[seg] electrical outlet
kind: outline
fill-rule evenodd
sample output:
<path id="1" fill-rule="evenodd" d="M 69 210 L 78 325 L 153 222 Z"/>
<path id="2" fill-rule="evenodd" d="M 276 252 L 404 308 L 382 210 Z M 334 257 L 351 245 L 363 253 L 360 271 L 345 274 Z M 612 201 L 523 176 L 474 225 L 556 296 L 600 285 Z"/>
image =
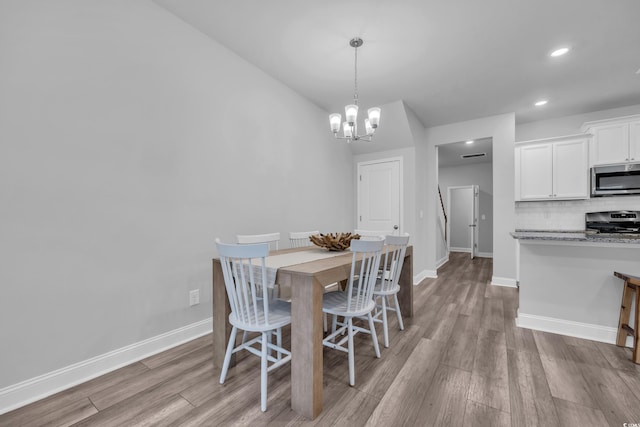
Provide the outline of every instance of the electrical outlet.
<path id="1" fill-rule="evenodd" d="M 189 305 L 192 306 L 199 304 L 199 290 L 197 289 L 195 290 L 191 290 L 189 293 Z"/>

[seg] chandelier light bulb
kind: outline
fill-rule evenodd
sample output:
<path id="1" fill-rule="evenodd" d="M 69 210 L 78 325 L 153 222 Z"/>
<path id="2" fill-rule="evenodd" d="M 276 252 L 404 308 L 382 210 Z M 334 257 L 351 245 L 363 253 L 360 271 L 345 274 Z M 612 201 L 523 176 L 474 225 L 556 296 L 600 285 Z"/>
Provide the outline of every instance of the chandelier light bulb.
<path id="1" fill-rule="evenodd" d="M 368 110 L 368 119 L 370 122 L 372 128 L 375 129 L 378 127 L 380 118 L 381 109 L 378 107 L 373 107 Z"/>
<path id="2" fill-rule="evenodd" d="M 347 122 L 344 122 L 343 125 L 344 138 L 351 139 L 353 136 L 353 129 L 351 125 Z"/>
<path id="3" fill-rule="evenodd" d="M 370 121 L 368 118 L 364 120 L 365 124 L 365 128 L 367 136 L 368 135 L 374 135 L 372 134 L 376 131 L 375 130 L 372 126 Z"/>
<path id="4" fill-rule="evenodd" d="M 341 114 L 335 113 L 334 113 L 330 115 L 330 123 L 331 129 L 334 134 L 336 134 L 339 132 L 341 123 L 342 121 Z"/>
<path id="5" fill-rule="evenodd" d="M 348 123 L 352 125 L 356 122 L 357 118 L 358 108 L 358 106 L 354 104 L 350 104 L 352 105 L 347 105 L 345 108 L 345 118 Z"/>

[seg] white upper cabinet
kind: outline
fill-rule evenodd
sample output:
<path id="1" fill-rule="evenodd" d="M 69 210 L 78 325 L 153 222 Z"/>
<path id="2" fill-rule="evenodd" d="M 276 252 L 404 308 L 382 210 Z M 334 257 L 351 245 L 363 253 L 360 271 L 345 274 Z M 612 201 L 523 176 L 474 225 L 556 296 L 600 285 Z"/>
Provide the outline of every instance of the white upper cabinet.
<path id="1" fill-rule="evenodd" d="M 629 123 L 629 155 L 632 162 L 640 162 L 640 119 L 633 121 Z"/>
<path id="2" fill-rule="evenodd" d="M 590 146 L 590 166 L 632 162 L 640 162 L 640 115 L 613 119 L 588 122 L 583 125 L 582 130 L 593 135 Z"/>
<path id="3" fill-rule="evenodd" d="M 584 138 L 553 143 L 553 197 L 559 199 L 584 199 L 589 198 L 589 179 L 588 156 L 588 140 L 585 138 Z"/>
<path id="4" fill-rule="evenodd" d="M 588 138 L 584 135 L 568 136 L 520 143 L 516 146 L 515 157 L 516 180 L 515 185 L 516 193 L 515 197 L 517 201 L 536 200 L 550 200 L 583 199 L 589 198 Z"/>
<path id="5" fill-rule="evenodd" d="M 552 186 L 553 169 L 552 152 L 552 144 L 539 144 L 537 145 L 529 145 L 516 148 L 516 200 L 535 200 L 552 198 L 553 191 Z"/>

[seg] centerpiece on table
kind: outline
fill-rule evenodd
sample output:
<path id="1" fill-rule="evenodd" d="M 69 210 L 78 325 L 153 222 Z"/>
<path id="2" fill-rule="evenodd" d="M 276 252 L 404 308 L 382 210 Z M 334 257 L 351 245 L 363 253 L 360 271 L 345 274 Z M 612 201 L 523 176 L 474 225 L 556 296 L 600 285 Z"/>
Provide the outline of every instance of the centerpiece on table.
<path id="1" fill-rule="evenodd" d="M 319 235 L 313 235 L 309 237 L 310 241 L 314 244 L 320 247 L 328 249 L 330 251 L 343 251 L 349 248 L 351 240 L 356 239 L 360 239 L 360 234 L 344 233 L 330 233 L 324 234 L 320 233 Z"/>

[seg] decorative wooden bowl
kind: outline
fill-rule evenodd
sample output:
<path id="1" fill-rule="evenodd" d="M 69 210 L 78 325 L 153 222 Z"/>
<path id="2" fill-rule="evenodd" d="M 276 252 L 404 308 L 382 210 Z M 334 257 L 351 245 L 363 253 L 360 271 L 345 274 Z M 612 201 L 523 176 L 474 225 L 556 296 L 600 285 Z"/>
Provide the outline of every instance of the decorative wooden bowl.
<path id="1" fill-rule="evenodd" d="M 322 234 L 322 233 L 318 235 L 313 235 L 309 237 L 310 241 L 316 245 L 320 247 L 328 249 L 330 251 L 344 251 L 350 247 L 350 243 L 352 239 L 360 239 L 360 234 L 344 233 L 334 233 Z"/>

